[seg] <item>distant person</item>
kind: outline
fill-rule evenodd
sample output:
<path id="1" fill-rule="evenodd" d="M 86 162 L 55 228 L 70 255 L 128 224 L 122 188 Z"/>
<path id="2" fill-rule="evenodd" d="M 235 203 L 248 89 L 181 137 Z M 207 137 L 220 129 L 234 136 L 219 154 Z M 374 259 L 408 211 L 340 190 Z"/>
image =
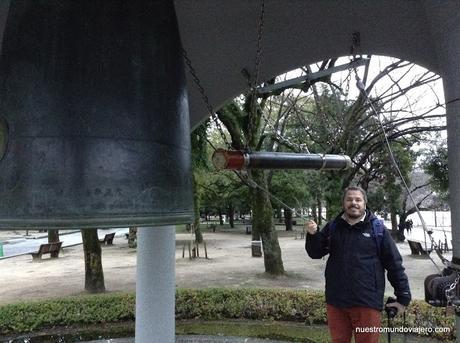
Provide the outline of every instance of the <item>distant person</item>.
<path id="1" fill-rule="evenodd" d="M 381 312 L 383 308 L 385 284 L 384 270 L 387 270 L 388 279 L 393 287 L 397 301 L 385 305 L 396 309 L 398 314 L 403 313 L 410 302 L 411 296 L 407 277 L 402 266 L 402 258 L 393 240 L 383 224 L 366 208 L 367 198 L 365 191 L 359 187 L 348 187 L 344 192 L 342 203 L 343 211 L 319 232 L 316 222 L 310 220 L 306 224 L 307 235 L 306 240 L 306 250 L 311 258 L 318 259 L 329 254 L 325 272 L 326 282 L 326 296 L 328 324 L 333 343 L 349 343 L 354 334 L 356 343 L 373 343 L 379 341 L 379 332 L 360 332 L 359 328 L 380 327 Z"/>
<path id="2" fill-rule="evenodd" d="M 406 229 L 408 234 L 412 234 L 411 233 L 413 226 L 413 221 L 410 219 L 406 221 Z"/>
<path id="3" fill-rule="evenodd" d="M 406 238 L 404 234 L 406 227 L 406 222 L 400 222 L 398 225 L 398 227 L 397 238 L 399 242 L 404 242 L 405 238 Z"/>

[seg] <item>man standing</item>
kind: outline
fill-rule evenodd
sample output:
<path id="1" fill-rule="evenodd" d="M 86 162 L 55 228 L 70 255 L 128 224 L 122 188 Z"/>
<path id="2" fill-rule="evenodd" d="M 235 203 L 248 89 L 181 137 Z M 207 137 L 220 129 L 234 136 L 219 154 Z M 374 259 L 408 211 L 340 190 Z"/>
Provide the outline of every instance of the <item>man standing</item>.
<path id="1" fill-rule="evenodd" d="M 367 197 L 365 191 L 359 187 L 348 187 L 344 192 L 342 203 L 343 211 L 320 231 L 314 221 L 307 221 L 306 226 L 307 233 L 306 242 L 306 250 L 311 258 L 318 259 L 329 254 L 325 272 L 326 284 L 326 296 L 328 324 L 333 343 L 349 343 L 354 333 L 356 343 L 369 343 L 378 342 L 379 336 L 379 331 L 372 328 L 380 328 L 380 312 L 383 308 L 385 284 L 384 270 L 387 270 L 387 277 L 394 289 L 397 300 L 386 306 L 397 308 L 398 314 L 404 312 L 411 299 L 408 280 L 402 265 L 402 258 L 390 234 L 378 220 L 373 213 L 366 209 Z"/>

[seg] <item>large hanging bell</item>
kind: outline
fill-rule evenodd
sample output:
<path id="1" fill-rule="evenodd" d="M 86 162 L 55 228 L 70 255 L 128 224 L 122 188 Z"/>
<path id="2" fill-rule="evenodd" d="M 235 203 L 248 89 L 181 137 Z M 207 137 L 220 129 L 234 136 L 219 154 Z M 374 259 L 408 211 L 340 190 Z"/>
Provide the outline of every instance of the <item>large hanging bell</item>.
<path id="1" fill-rule="evenodd" d="M 190 167 L 189 118 L 180 41 L 172 1 L 92 1 L 54 0 L 46 1 L 24 0 L 12 1 L 4 33 L 0 70 L 0 228 L 91 228 L 162 225 L 190 222 L 192 214 Z"/>

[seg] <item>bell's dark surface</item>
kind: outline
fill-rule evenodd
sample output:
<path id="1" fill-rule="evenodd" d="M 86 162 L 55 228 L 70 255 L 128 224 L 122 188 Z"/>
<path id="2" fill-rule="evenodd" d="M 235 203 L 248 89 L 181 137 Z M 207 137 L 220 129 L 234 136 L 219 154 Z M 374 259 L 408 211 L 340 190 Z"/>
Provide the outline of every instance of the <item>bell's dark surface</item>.
<path id="1" fill-rule="evenodd" d="M 190 169 L 189 117 L 181 48 L 172 1 L 115 1 L 25 0 L 12 1 L 6 25 L 0 63 L 0 209 L 0 227 L 5 229 L 38 227 L 49 228 L 89 228 L 161 225 L 190 222 L 192 214 Z"/>

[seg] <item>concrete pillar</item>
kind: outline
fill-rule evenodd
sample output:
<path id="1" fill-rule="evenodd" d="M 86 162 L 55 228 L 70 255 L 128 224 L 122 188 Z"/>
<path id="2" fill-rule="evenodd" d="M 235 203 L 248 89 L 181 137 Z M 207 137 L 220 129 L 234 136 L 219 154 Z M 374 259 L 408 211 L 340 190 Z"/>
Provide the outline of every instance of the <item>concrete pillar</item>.
<path id="1" fill-rule="evenodd" d="M 433 23 L 434 42 L 436 42 L 440 73 L 443 79 L 447 118 L 447 139 L 449 159 L 449 189 L 452 224 L 453 258 L 453 262 L 460 264 L 460 173 L 460 94 L 460 15 L 453 13 L 443 6 L 437 10 L 439 10 L 435 17 L 437 23 Z"/>
<path id="2" fill-rule="evenodd" d="M 450 58 L 450 63 L 445 65 L 443 69 L 448 70 L 443 76 L 445 95 L 447 105 L 446 110 L 447 110 L 448 154 L 449 178 L 449 201 L 451 212 L 451 225 L 453 250 L 452 261 L 457 267 L 460 267 L 460 157 L 460 96 L 460 28 L 453 32 L 449 35 L 456 38 L 457 44 L 452 47 L 453 49 L 449 52 Z M 456 333 L 460 332 L 460 317 L 458 312 L 456 318 Z"/>
<path id="3" fill-rule="evenodd" d="M 135 329 L 136 333 L 135 342 L 140 343 L 156 342 L 171 343 L 175 341 L 175 226 L 163 226 L 165 227 L 145 228 L 138 229 L 137 262 L 136 305 L 136 325 Z"/>
<path id="4" fill-rule="evenodd" d="M 427 48 L 436 49 L 438 60 L 438 67 L 443 80 L 445 96 L 447 117 L 448 151 L 449 179 L 449 187 L 453 249 L 453 255 L 452 262 L 460 267 L 460 157 L 460 67 L 460 15 L 457 1 L 449 1 L 445 2 L 432 2 L 430 5 L 426 4 L 426 12 L 431 24 L 432 40 L 432 46 Z M 460 333 L 460 316 L 456 315 L 456 331 Z"/>

